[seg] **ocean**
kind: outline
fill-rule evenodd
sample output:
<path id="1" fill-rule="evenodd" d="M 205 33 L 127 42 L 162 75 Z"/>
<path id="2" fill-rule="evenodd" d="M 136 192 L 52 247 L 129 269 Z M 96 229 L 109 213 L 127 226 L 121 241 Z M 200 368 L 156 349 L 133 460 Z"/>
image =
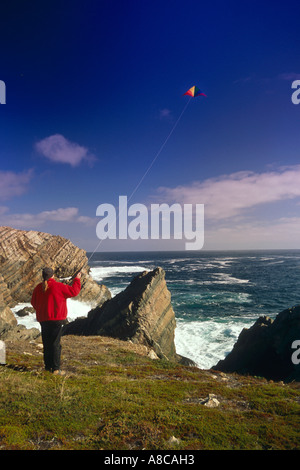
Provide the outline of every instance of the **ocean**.
<path id="1" fill-rule="evenodd" d="M 300 250 L 266 250 L 262 251 L 227 251 L 141 252 L 94 253 L 89 262 L 92 277 L 98 282 L 107 286 L 114 296 L 125 288 L 137 274 L 145 270 L 151 270 L 159 266 L 165 270 L 167 286 L 171 294 L 171 300 L 176 319 L 175 342 L 177 353 L 192 359 L 200 368 L 209 369 L 230 352 L 242 329 L 251 326 L 258 317 L 265 315 L 274 318 L 280 311 L 300 303 Z M 68 318 L 72 320 L 79 316 L 85 316 L 91 307 L 73 299 L 68 299 Z M 34 314 L 24 317 L 16 317 L 19 323 L 24 324 L 28 327 L 39 327 Z M 14 312 L 27 304 L 22 304 L 13 308 Z"/>

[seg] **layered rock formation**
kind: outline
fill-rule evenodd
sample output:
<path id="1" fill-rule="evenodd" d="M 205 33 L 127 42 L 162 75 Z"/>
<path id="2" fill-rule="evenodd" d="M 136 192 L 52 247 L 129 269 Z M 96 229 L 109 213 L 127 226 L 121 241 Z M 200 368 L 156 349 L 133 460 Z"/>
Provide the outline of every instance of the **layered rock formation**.
<path id="1" fill-rule="evenodd" d="M 293 350 L 293 343 L 300 340 L 300 306 L 295 306 L 279 313 L 274 320 L 268 317 L 260 317 L 251 328 L 242 330 L 232 351 L 227 355 L 225 359 L 220 361 L 212 368 L 225 372 L 234 372 L 259 376 L 262 376 L 268 379 L 289 381 L 294 380 L 300 381 L 300 351 L 298 357 L 294 348 Z"/>
<path id="2" fill-rule="evenodd" d="M 135 277 L 127 288 L 112 299 L 107 301 L 101 306 L 90 311 L 87 318 L 78 319 L 70 323 L 65 327 L 64 334 L 95 335 L 109 336 L 124 340 L 130 340 L 135 343 L 143 344 L 153 349 L 158 357 L 184 362 L 185 358 L 176 354 L 174 336 L 176 324 L 174 312 L 171 303 L 171 295 L 167 287 L 165 279 L 165 273 L 162 268 L 157 268 L 150 272 L 146 271 Z M 186 359 L 190 365 L 193 362 Z"/>
<path id="3" fill-rule="evenodd" d="M 40 336 L 40 331 L 36 328 L 32 328 L 28 329 L 23 325 L 19 325 L 12 311 L 5 303 L 3 299 L 3 294 L 0 292 L 0 338 L 3 340 L 34 340 Z M 4 284 L 3 282 L 0 282 L 0 291 Z"/>
<path id="4" fill-rule="evenodd" d="M 33 289 L 42 280 L 41 275 L 43 267 L 50 266 L 54 269 L 56 278 L 70 278 L 80 269 L 82 273 L 82 288 L 80 294 L 76 298 L 94 305 L 100 305 L 111 297 L 110 291 L 104 286 L 96 283 L 89 274 L 88 260 L 85 251 L 77 247 L 65 238 L 41 232 L 16 230 L 8 227 L 0 227 L 0 338 L 5 339 L 13 338 L 32 339 L 41 333 L 35 328 L 28 330 L 23 325 L 18 325 L 14 315 L 10 308 L 21 302 L 30 302 Z"/>
<path id="5" fill-rule="evenodd" d="M 164 272 L 160 267 L 151 272 L 145 272 L 134 278 L 130 285 L 122 292 L 113 298 L 107 288 L 99 285 L 90 277 L 87 257 L 85 251 L 75 246 L 68 240 L 62 237 L 40 232 L 18 230 L 7 227 L 0 227 L 0 338 L 9 340 L 15 332 L 15 338 L 33 338 L 40 332 L 35 329 L 28 330 L 18 324 L 10 308 L 21 302 L 30 302 L 33 289 L 41 280 L 42 267 L 51 266 L 54 270 L 56 278 L 63 278 L 64 282 L 78 271 L 82 272 L 82 288 L 80 294 L 76 299 L 88 302 L 93 308 L 89 313 L 87 318 L 78 319 L 65 326 L 64 334 L 102 335 L 109 336 L 145 345 L 151 348 L 158 357 L 179 361 L 195 365 L 191 361 L 176 354 L 174 336 L 176 324 L 174 312 L 171 303 L 171 296 L 166 284 Z"/>
<path id="6" fill-rule="evenodd" d="M 81 269 L 82 275 L 81 281 L 82 285 L 82 289 L 77 299 L 92 303 L 96 306 L 102 303 L 111 297 L 109 290 L 104 286 L 100 286 L 93 280 L 89 274 L 88 260 L 85 251 L 77 247 L 68 240 L 62 237 L 35 231 L 26 231 L 18 230 L 7 227 L 0 227 L 0 292 L 3 296 L 3 301 L 7 306 L 11 307 L 21 302 L 30 302 L 33 289 L 42 280 L 41 275 L 43 267 L 49 266 L 53 268 L 55 273 L 55 277 L 64 279 L 72 276 Z"/>

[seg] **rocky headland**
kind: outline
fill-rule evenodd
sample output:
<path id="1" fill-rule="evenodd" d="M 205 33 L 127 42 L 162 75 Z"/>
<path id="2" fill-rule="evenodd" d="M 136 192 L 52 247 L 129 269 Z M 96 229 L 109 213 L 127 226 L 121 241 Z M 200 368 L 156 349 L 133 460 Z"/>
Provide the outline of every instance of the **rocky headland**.
<path id="1" fill-rule="evenodd" d="M 174 339 L 176 326 L 175 315 L 171 303 L 171 295 L 166 284 L 164 271 L 160 268 L 136 276 L 124 291 L 112 298 L 109 290 L 103 285 L 99 285 L 91 278 L 86 252 L 72 244 L 69 240 L 62 237 L 40 232 L 18 230 L 7 227 L 0 227 L 0 339 L 34 339 L 40 335 L 39 330 L 35 328 L 27 329 L 22 325 L 18 325 L 15 317 L 10 308 L 21 302 L 30 302 L 33 289 L 41 280 L 41 271 L 44 266 L 51 266 L 54 270 L 56 278 L 65 281 L 80 270 L 82 274 L 82 288 L 77 300 L 89 303 L 92 308 L 87 317 L 78 319 L 64 326 L 64 335 L 97 335 L 108 336 L 123 340 L 129 340 L 134 343 L 144 345 L 149 349 L 149 354 L 154 358 L 163 358 L 192 365 L 193 361 L 176 354 Z"/>
<path id="2" fill-rule="evenodd" d="M 64 329 L 64 334 L 89 335 L 95 335 L 108 336 L 147 346 L 160 358 L 176 361 L 192 365 L 192 361 L 177 354 L 174 341 L 176 323 L 174 311 L 171 304 L 171 295 L 167 287 L 164 270 L 159 267 L 151 271 L 145 271 L 135 277 L 126 289 L 104 304 L 93 309 L 89 312 L 87 318 L 78 319 L 68 324 Z"/>
<path id="3" fill-rule="evenodd" d="M 279 313 L 274 320 L 267 316 L 261 317 L 249 328 L 244 328 L 241 332 L 231 352 L 227 355 L 225 359 L 219 361 L 214 367 L 214 369 L 225 372 L 234 372 L 264 377 L 271 380 L 300 381 L 300 305 L 287 309 Z M 299 342 L 298 347 L 295 342 Z"/>
<path id="4" fill-rule="evenodd" d="M 89 273 L 88 259 L 84 250 L 77 247 L 68 240 L 60 236 L 36 231 L 25 231 L 1 226 L 0 231 L 0 338 L 19 336 L 34 337 L 39 334 L 37 329 L 26 330 L 23 326 L 19 325 L 10 309 L 20 303 L 26 303 L 30 302 L 33 289 L 42 280 L 41 275 L 43 267 L 48 266 L 53 268 L 56 278 L 69 283 L 76 272 L 80 270 L 82 274 L 82 289 L 77 299 L 95 306 L 100 305 L 111 297 L 111 293 L 105 286 L 97 284 L 92 278 Z"/>
<path id="5" fill-rule="evenodd" d="M 0 339 L 5 341 L 30 340 L 38 338 L 40 334 L 37 328 L 27 329 L 18 323 L 10 308 L 21 302 L 30 302 L 32 291 L 36 284 L 41 281 L 41 269 L 47 265 L 53 267 L 56 277 L 66 283 L 78 271 L 82 271 L 82 289 L 77 299 L 89 303 L 92 307 L 87 316 L 68 323 L 64 328 L 64 337 L 69 335 L 110 337 L 145 347 L 151 357 L 165 359 L 186 365 L 195 365 L 192 361 L 177 354 L 174 341 L 176 321 L 163 269 L 159 267 L 150 272 L 146 271 L 136 276 L 124 291 L 113 297 L 105 285 L 100 285 L 92 279 L 85 251 L 77 247 L 65 238 L 41 232 L 16 230 L 8 227 L 0 227 Z M 300 305 L 283 311 L 273 321 L 268 317 L 260 317 L 251 328 L 242 330 L 232 351 L 211 369 L 224 372 L 259 376 L 278 381 L 300 381 L 300 364 L 292 360 L 293 350 L 291 345 L 300 340 Z M 296 359 L 300 358 L 300 351 L 298 355 Z"/>

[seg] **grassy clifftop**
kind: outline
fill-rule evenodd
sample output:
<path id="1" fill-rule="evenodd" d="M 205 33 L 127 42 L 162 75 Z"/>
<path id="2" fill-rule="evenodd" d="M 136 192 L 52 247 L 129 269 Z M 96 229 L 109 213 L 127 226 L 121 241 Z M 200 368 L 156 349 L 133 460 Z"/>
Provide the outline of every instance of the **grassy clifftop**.
<path id="1" fill-rule="evenodd" d="M 103 450 L 236 449 L 299 449 L 300 435 L 300 383 L 274 383 L 261 378 L 240 376 L 182 366 L 168 361 L 149 359 L 145 347 L 104 337 L 85 337 L 67 336 L 62 338 L 63 352 L 63 369 L 68 372 L 64 378 L 43 371 L 42 349 L 40 344 L 27 342 L 7 343 L 7 365 L 0 368 L 0 449 L 38 450 L 43 449 L 78 450 Z"/>

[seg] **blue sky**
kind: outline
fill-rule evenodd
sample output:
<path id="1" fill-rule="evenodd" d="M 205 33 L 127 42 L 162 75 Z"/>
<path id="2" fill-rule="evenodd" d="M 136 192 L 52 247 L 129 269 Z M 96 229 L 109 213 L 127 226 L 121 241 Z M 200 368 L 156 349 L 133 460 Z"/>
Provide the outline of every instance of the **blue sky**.
<path id="1" fill-rule="evenodd" d="M 117 206 L 119 195 L 130 195 L 170 134 L 166 144 L 129 203 L 148 205 L 152 202 L 205 204 L 205 249 L 300 248 L 300 158 L 300 107 L 291 102 L 293 81 L 300 79 L 299 1 L 222 1 L 90 0 L 16 1 L 12 0 L 1 5 L 0 30 L 0 79 L 6 84 L 6 105 L 0 105 L 0 224 L 22 229 L 43 231 L 64 236 L 86 250 L 161 250 L 184 249 L 184 240 L 105 240 L 98 248 L 96 208 L 105 202 Z M 192 98 L 172 133 L 173 128 L 189 99 L 184 93 L 193 85 L 200 87 L 208 97 Z"/>

